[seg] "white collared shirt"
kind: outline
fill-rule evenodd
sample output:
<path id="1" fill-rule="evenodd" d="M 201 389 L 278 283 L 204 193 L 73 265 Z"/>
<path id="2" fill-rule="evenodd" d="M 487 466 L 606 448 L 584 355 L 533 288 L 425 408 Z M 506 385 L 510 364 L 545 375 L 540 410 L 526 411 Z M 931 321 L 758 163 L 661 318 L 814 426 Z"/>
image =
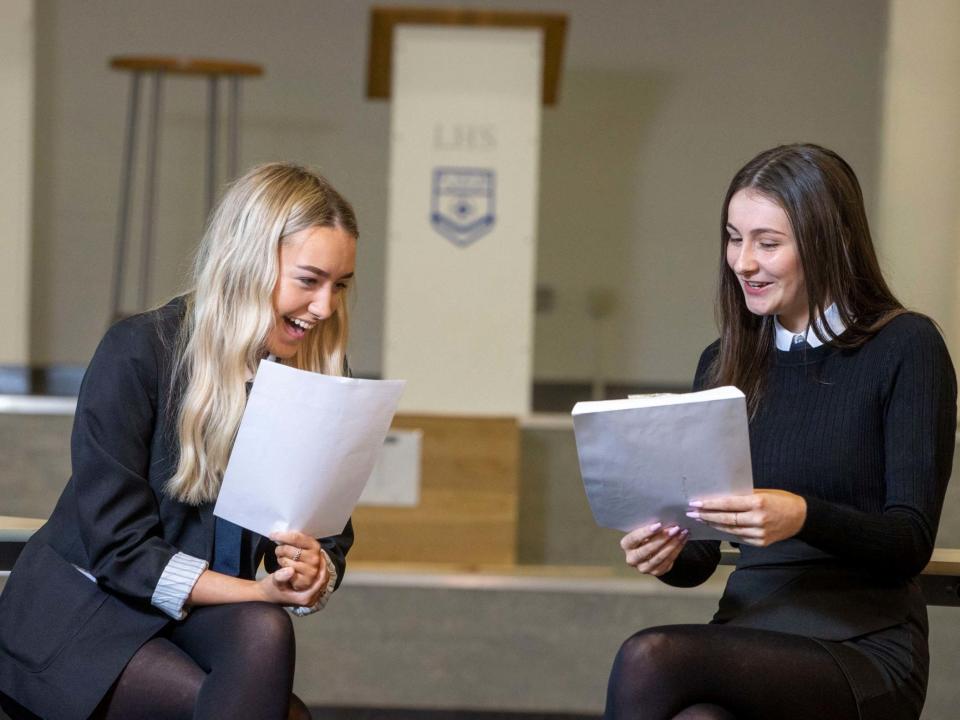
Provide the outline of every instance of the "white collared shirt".
<path id="1" fill-rule="evenodd" d="M 805 338 L 810 348 L 816 348 L 823 344 L 809 324 L 802 333 L 795 333 L 783 327 L 779 322 L 779 318 L 775 316 L 774 320 L 775 330 L 775 345 L 778 350 L 787 351 L 791 349 L 795 337 L 800 336 Z M 839 315 L 836 303 L 832 303 L 825 311 L 823 315 L 816 318 L 815 323 L 817 327 L 823 334 L 827 335 L 827 327 L 836 337 L 843 333 L 846 327 Z"/>

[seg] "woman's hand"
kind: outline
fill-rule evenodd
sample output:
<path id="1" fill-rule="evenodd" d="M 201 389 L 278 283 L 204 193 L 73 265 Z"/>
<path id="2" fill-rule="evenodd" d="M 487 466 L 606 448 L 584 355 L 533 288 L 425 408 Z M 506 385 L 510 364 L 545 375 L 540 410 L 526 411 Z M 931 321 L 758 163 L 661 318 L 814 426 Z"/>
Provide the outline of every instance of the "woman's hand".
<path id="1" fill-rule="evenodd" d="M 280 568 L 274 572 L 256 581 L 244 580 L 208 570 L 201 574 L 188 599 L 189 604 L 204 605 L 250 601 L 261 601 L 288 606 L 312 607 L 320 600 L 330 579 L 325 553 L 315 538 L 300 532 L 276 532 L 269 537 L 279 544 L 275 551 Z"/>
<path id="2" fill-rule="evenodd" d="M 200 575 L 187 600 L 189 605 L 209 605 L 240 602 L 259 601 L 288 606 L 312 607 L 319 601 L 329 581 L 330 576 L 324 560 L 312 583 L 303 587 L 302 582 L 303 576 L 298 577 L 297 562 L 288 559 L 287 566 L 283 567 L 259 580 L 247 580 L 223 574 L 207 569 Z"/>
<path id="3" fill-rule="evenodd" d="M 289 606 L 312 607 L 319 601 L 330 579 L 323 550 L 318 547 L 319 566 L 310 585 L 303 586 L 304 579 L 313 571 L 301 572 L 304 562 L 305 550 L 297 561 L 292 559 L 296 552 L 292 552 L 290 557 L 286 556 L 287 545 L 277 547 L 277 556 L 282 568 L 256 582 L 257 588 L 263 601 Z M 288 536 L 301 533 L 283 533 L 278 535 Z"/>
<path id="4" fill-rule="evenodd" d="M 329 577 L 325 568 L 313 585 L 303 590 L 294 590 L 290 582 L 296 572 L 291 567 L 279 569 L 273 573 L 264 577 L 256 582 L 256 587 L 259 594 L 259 599 L 263 601 L 286 606 L 311 607 L 317 603 L 322 595 Z"/>
<path id="5" fill-rule="evenodd" d="M 318 541 L 311 536 L 300 532 L 288 531 L 272 533 L 269 538 L 278 544 L 275 550 L 276 557 L 281 568 L 293 568 L 294 574 L 290 581 L 291 587 L 295 590 L 304 590 L 312 586 L 320 574 L 327 572 L 325 555 Z"/>
<path id="6" fill-rule="evenodd" d="M 806 519 L 806 501 L 800 496 L 786 491 L 762 489 L 754 491 L 752 495 L 730 496 L 691 502 L 687 516 L 737 537 L 739 542 L 761 547 L 792 537 L 800 531 Z"/>
<path id="7" fill-rule="evenodd" d="M 660 576 L 672 569 L 674 562 L 686 543 L 689 532 L 676 526 L 665 528 L 659 522 L 633 530 L 621 539 L 620 544 L 625 553 L 626 563 L 642 573 L 656 576 Z"/>

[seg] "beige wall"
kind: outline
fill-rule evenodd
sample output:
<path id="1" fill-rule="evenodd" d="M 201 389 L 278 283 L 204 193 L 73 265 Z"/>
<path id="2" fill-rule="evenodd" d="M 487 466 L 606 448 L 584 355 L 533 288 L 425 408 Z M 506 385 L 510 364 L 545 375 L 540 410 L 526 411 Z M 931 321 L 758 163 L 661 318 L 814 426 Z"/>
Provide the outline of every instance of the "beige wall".
<path id="1" fill-rule="evenodd" d="M 570 22 L 559 106 L 544 110 L 537 280 L 554 291 L 554 311 L 536 316 L 535 375 L 542 379 L 588 379 L 598 365 L 609 378 L 657 383 L 688 383 L 701 348 L 713 339 L 712 303 L 720 199 L 731 174 L 755 152 L 783 141 L 812 140 L 834 147 L 852 161 L 872 202 L 876 185 L 887 4 L 882 0 L 811 0 L 804 2 L 669 0 L 526 0 L 524 9 L 567 12 Z M 127 79 L 106 69 L 108 56 L 129 52 L 221 56 L 264 62 L 267 75 L 245 86 L 243 161 L 291 158 L 320 166 L 357 206 L 362 230 L 352 360 L 359 372 L 380 372 L 389 107 L 364 98 L 369 2 L 294 0 L 285 3 L 175 0 L 46 0 L 38 5 L 37 181 L 33 360 L 38 363 L 85 363 L 106 323 Z M 168 84 L 162 147 L 155 300 L 173 291 L 202 226 L 203 87 L 200 83 L 179 79 Z M 514 0 L 424 1 L 417 4 L 518 8 Z M 588 312 L 591 293 L 612 306 L 612 315 L 596 324 Z"/>
<path id="2" fill-rule="evenodd" d="M 0 241 L 0 365 L 25 365 L 29 360 L 31 205 L 33 170 L 34 0 L 5 0 L 0 5 L 0 159 L 0 217 L 3 229 Z"/>
<path id="3" fill-rule="evenodd" d="M 892 0 L 886 67 L 879 217 L 877 241 L 891 283 L 903 302 L 935 317 L 945 332 L 954 358 L 960 357 L 960 286 L 960 96 L 960 4 L 954 0 Z"/>

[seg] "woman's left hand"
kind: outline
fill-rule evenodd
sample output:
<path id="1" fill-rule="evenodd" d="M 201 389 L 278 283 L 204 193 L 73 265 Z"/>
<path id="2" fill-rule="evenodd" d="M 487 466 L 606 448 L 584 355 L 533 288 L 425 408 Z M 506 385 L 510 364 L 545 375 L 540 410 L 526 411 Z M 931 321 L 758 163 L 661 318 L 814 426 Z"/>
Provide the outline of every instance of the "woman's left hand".
<path id="1" fill-rule="evenodd" d="M 274 542 L 278 543 L 275 552 L 279 565 L 284 568 L 288 567 L 293 568 L 294 574 L 289 583 L 293 590 L 302 591 L 312 587 L 322 574 L 326 574 L 326 560 L 322 549 L 318 541 L 311 536 L 300 532 L 288 531 L 271 533 L 270 537 Z"/>
<path id="2" fill-rule="evenodd" d="M 704 523 L 714 528 L 738 537 L 741 543 L 763 547 L 796 535 L 804 525 L 807 507 L 804 497 L 785 491 L 762 489 L 754 491 L 752 495 L 728 496 L 692 502 L 687 516 Z"/>

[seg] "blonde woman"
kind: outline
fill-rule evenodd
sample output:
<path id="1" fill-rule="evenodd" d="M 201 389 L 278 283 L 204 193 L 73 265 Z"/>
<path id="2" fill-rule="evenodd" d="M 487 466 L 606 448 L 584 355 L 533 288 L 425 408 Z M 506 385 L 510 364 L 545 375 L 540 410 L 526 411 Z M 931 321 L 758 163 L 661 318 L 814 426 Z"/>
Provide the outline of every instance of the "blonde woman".
<path id="1" fill-rule="evenodd" d="M 195 264 L 192 290 L 159 309 L 123 320 L 108 331 L 90 363 L 80 391 L 72 436 L 72 475 L 48 523 L 27 543 L 0 598 L 0 703 L 13 718 L 309 718 L 307 710 L 291 692 L 295 657 L 293 632 L 287 608 L 304 615 L 321 608 L 340 581 L 354 533 L 349 522 L 340 535 L 318 540 L 296 531 L 263 538 L 214 517 L 212 511 L 255 368 L 265 358 L 332 375 L 344 374 L 348 323 L 345 299 L 353 275 L 358 232 L 353 208 L 320 176 L 291 164 L 268 164 L 253 169 L 231 187 L 212 217 Z M 254 573 L 262 560 L 270 574 L 257 581 Z"/>

